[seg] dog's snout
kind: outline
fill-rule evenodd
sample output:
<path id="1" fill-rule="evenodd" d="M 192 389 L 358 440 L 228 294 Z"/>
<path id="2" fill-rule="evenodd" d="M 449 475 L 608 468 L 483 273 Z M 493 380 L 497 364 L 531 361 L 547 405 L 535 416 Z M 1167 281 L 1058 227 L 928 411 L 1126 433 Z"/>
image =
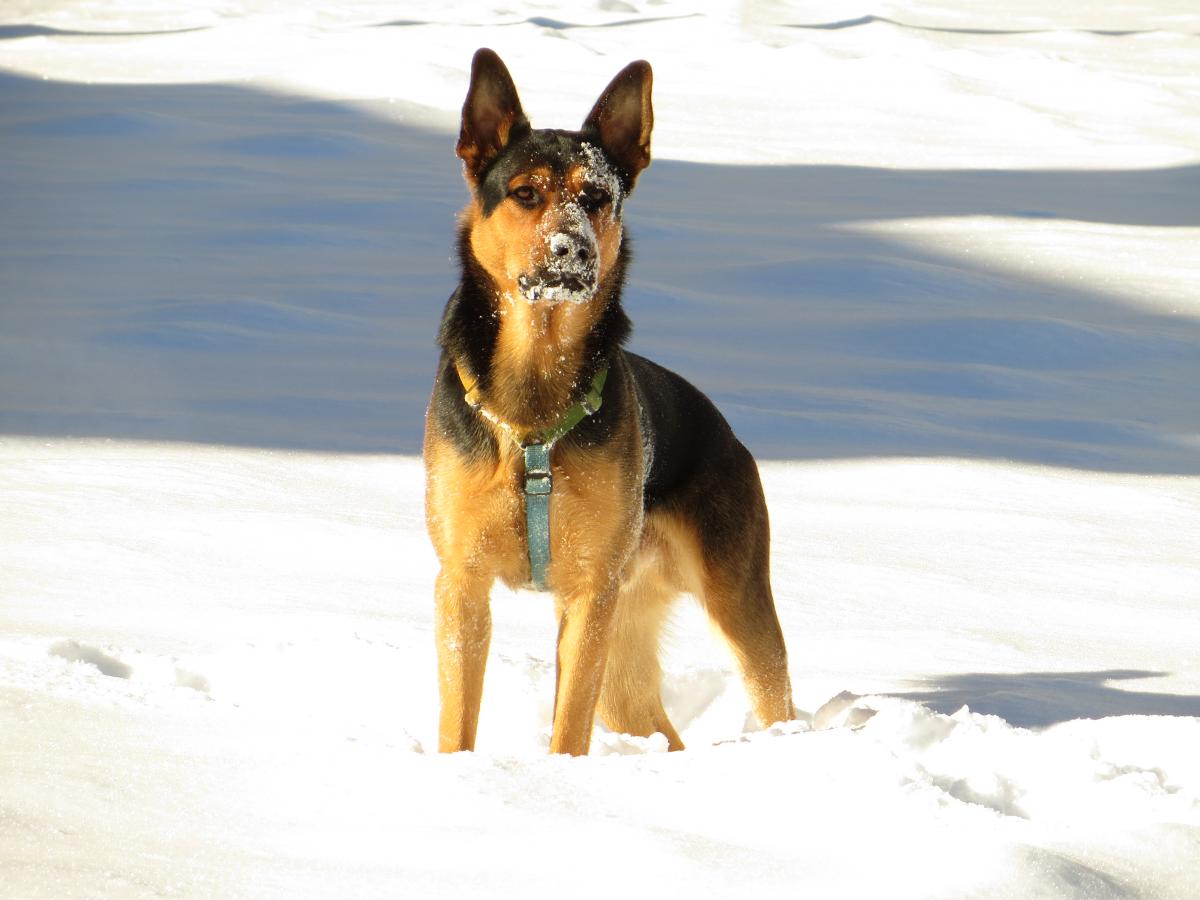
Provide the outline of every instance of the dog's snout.
<path id="1" fill-rule="evenodd" d="M 550 250 L 553 256 L 565 262 L 586 265 L 591 263 L 595 257 L 595 250 L 591 242 L 579 235 L 567 232 L 557 232 L 550 237 Z"/>

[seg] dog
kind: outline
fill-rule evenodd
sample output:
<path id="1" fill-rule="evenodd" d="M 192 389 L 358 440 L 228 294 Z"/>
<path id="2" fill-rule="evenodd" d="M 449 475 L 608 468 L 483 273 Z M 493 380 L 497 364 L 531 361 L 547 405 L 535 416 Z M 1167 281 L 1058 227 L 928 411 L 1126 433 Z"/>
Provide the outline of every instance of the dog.
<path id="1" fill-rule="evenodd" d="M 757 720 L 763 727 L 793 718 L 786 650 L 769 583 L 769 517 L 755 461 L 709 399 L 681 377 L 622 348 L 632 328 L 620 300 L 630 254 L 621 212 L 650 156 L 652 69 L 644 60 L 630 63 L 607 86 L 578 131 L 530 128 L 508 70 L 496 53 L 484 47 L 474 55 L 457 148 L 472 197 L 460 217 L 457 244 L 462 277 L 445 308 L 437 338 L 441 353 L 425 426 L 426 520 L 440 565 L 434 594 L 440 704 L 439 750 L 474 750 L 491 626 L 489 592 L 494 582 L 552 592 L 558 624 L 556 685 L 551 753 L 587 754 L 596 712 L 611 730 L 643 737 L 662 732 L 672 750 L 684 748 L 662 705 L 657 641 L 672 601 L 685 591 L 697 597 L 738 661 Z"/>

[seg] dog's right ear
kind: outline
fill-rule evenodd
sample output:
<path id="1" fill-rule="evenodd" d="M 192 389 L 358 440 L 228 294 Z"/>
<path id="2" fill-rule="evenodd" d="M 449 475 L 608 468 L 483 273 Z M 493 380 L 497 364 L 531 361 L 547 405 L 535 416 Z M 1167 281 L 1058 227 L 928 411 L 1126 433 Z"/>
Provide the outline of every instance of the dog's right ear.
<path id="1" fill-rule="evenodd" d="M 470 87 L 463 107 L 461 130 L 456 152 L 463 161 L 466 175 L 470 181 L 476 181 L 483 170 L 521 131 L 528 130 L 529 124 L 522 110 L 514 83 L 505 65 L 495 52 L 487 48 L 481 48 L 475 53 L 472 63 Z"/>

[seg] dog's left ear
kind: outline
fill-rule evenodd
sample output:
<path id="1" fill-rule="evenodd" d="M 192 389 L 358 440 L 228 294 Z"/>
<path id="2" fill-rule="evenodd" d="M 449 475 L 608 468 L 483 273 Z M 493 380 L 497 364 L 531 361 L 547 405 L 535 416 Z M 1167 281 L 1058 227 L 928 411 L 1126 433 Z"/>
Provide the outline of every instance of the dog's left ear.
<path id="1" fill-rule="evenodd" d="M 641 60 L 628 64 L 612 81 L 600 96 L 584 123 L 583 132 L 595 132 L 604 151 L 628 176 L 628 188 L 631 189 L 638 174 L 650 163 L 650 137 L 653 124 L 653 113 L 651 101 L 652 71 L 648 62 Z"/>
<path id="2" fill-rule="evenodd" d="M 487 48 L 480 48 L 473 57 L 469 91 L 463 107 L 461 129 L 456 151 L 464 163 L 467 177 L 475 182 L 487 164 L 499 154 L 520 132 L 530 127 L 522 109 L 513 80 L 502 60 L 495 52 Z"/>

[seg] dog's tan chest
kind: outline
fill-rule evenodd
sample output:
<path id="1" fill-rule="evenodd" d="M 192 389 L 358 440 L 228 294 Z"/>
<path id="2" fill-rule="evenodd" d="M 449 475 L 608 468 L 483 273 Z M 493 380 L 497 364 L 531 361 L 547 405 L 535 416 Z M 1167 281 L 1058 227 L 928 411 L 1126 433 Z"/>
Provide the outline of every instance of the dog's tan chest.
<path id="1" fill-rule="evenodd" d="M 445 445 L 427 446 L 427 518 L 431 537 L 441 560 L 499 579 L 514 588 L 528 585 L 529 574 L 521 461 L 514 446 L 502 448 L 497 459 L 467 461 Z M 642 521 L 641 479 L 638 468 L 602 455 L 560 446 L 553 452 L 550 512 L 551 562 L 549 583 L 556 592 L 587 590 L 600 572 L 617 577 L 639 543 Z"/>

